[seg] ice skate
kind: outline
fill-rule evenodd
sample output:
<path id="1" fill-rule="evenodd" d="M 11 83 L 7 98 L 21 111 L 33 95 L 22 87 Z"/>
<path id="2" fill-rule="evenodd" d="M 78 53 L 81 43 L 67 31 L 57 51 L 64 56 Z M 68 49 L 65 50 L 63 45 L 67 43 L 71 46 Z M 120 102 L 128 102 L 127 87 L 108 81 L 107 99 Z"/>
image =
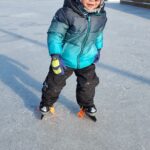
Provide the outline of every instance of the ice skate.
<path id="1" fill-rule="evenodd" d="M 88 107 L 81 107 L 80 110 L 77 115 L 78 115 L 79 118 L 84 118 L 85 116 L 85 115 L 89 117 L 92 121 L 96 122 L 97 120 L 96 115 L 95 117 L 97 110 L 95 106 L 90 106 Z"/>
<path id="2" fill-rule="evenodd" d="M 49 113 L 54 114 L 55 112 L 55 110 L 53 106 L 48 107 L 50 106 L 45 106 L 41 104 L 40 103 L 40 107 L 39 107 L 41 114 L 41 121 L 44 117 L 45 116 Z"/>

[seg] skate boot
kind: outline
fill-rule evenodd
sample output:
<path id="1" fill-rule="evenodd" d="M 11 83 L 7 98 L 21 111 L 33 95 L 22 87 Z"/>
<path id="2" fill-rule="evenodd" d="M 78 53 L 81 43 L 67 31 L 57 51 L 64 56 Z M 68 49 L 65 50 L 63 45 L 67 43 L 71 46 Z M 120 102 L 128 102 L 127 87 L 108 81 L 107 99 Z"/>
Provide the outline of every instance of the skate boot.
<path id="1" fill-rule="evenodd" d="M 41 121 L 43 119 L 44 115 L 46 115 L 49 111 L 49 106 L 47 106 L 41 103 L 39 107 L 39 109 L 42 115 L 41 116 Z"/>
<path id="2" fill-rule="evenodd" d="M 84 108 L 86 113 L 87 114 L 91 116 L 95 116 L 97 111 L 96 107 L 94 105 L 92 106 L 86 107 Z"/>
<path id="3" fill-rule="evenodd" d="M 55 108 L 54 108 L 52 104 L 52 106 L 48 106 L 42 103 L 41 103 L 39 107 L 39 109 L 42 115 L 41 116 L 41 121 L 46 114 L 47 116 L 47 113 L 55 114 Z"/>
<path id="4" fill-rule="evenodd" d="M 85 115 L 87 115 L 92 121 L 96 122 L 97 120 L 95 115 L 96 115 L 97 110 L 95 106 L 95 105 L 91 106 L 87 106 L 89 107 L 82 106 L 81 105 L 80 110 L 77 115 L 78 115 L 79 118 L 84 118 Z"/>
<path id="5" fill-rule="evenodd" d="M 41 113 L 44 114 L 48 113 L 49 111 L 49 106 L 45 106 L 41 104 L 40 103 L 40 107 L 39 108 Z"/>

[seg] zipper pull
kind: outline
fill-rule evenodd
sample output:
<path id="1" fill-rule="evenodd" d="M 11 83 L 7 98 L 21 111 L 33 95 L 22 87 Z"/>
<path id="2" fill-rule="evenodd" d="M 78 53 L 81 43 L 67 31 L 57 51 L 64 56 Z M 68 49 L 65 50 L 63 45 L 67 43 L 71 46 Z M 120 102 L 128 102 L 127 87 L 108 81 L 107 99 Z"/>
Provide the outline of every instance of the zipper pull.
<path id="1" fill-rule="evenodd" d="M 86 17 L 86 18 L 89 23 L 91 19 L 91 18 L 88 14 Z"/>
<path id="2" fill-rule="evenodd" d="M 88 21 L 90 22 L 91 21 L 91 17 L 89 15 L 88 17 Z"/>

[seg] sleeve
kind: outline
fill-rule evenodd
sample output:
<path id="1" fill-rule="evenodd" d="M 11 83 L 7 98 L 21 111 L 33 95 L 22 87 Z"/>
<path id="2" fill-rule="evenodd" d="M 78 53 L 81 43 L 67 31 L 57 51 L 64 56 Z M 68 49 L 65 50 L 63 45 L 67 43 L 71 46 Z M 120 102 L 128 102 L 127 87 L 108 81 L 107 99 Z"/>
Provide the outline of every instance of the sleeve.
<path id="1" fill-rule="evenodd" d="M 50 56 L 52 54 L 60 54 L 62 53 L 63 41 L 68 28 L 69 28 L 69 27 L 66 16 L 63 10 L 64 9 L 59 9 L 56 13 L 52 21 L 47 33 L 48 34 L 47 37 L 47 43 Z"/>
<path id="2" fill-rule="evenodd" d="M 101 18 L 102 16 L 102 26 L 101 31 L 97 37 L 96 39 L 96 43 L 94 44 L 96 44 L 96 48 L 99 50 L 101 50 L 103 47 L 103 31 L 105 27 L 107 21 L 106 12 L 104 9 L 104 6 L 106 5 L 104 5 L 101 11 L 102 15 Z"/>
<path id="3" fill-rule="evenodd" d="M 101 32 L 97 38 L 96 41 L 96 48 L 99 50 L 103 48 L 103 32 Z"/>

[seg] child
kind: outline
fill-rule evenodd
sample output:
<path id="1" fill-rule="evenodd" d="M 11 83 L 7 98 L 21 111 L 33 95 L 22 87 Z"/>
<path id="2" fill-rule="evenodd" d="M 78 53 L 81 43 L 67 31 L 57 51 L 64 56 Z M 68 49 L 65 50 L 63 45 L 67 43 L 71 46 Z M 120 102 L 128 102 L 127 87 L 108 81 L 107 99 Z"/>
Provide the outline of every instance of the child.
<path id="1" fill-rule="evenodd" d="M 95 115 L 97 110 L 94 104 L 95 87 L 99 84 L 99 79 L 95 72 L 95 65 L 94 63 L 98 61 L 100 56 L 100 51 L 103 46 L 103 31 L 105 24 L 107 20 L 106 16 L 106 12 L 104 10 L 104 0 L 65 0 L 64 6 L 57 11 L 52 21 L 48 31 L 48 37 L 47 39 L 49 52 L 51 57 L 51 63 L 48 74 L 43 84 L 42 93 L 42 100 L 39 107 L 41 112 L 43 114 L 48 112 L 50 108 L 57 100 L 62 89 L 66 84 L 66 79 L 74 72 L 77 77 L 76 99 L 79 106 L 85 110 L 91 116 Z"/>

